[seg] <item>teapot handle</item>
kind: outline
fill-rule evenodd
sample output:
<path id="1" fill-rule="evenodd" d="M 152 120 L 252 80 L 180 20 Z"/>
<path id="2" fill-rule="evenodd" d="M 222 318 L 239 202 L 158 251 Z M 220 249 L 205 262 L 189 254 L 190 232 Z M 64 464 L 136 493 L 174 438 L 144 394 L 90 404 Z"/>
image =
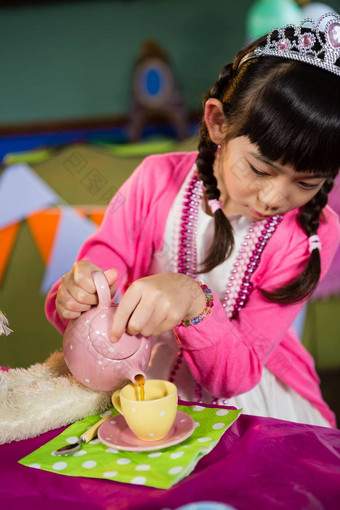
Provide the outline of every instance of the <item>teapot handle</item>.
<path id="1" fill-rule="evenodd" d="M 109 286 L 105 276 L 103 272 L 99 271 L 92 272 L 92 276 L 96 289 L 98 296 L 99 302 L 98 306 L 101 308 L 107 308 L 111 306 L 111 296 Z"/>
<path id="2" fill-rule="evenodd" d="M 112 402 L 117 411 L 121 414 L 123 414 L 121 405 L 120 396 L 121 389 L 119 389 L 115 391 L 112 396 Z"/>

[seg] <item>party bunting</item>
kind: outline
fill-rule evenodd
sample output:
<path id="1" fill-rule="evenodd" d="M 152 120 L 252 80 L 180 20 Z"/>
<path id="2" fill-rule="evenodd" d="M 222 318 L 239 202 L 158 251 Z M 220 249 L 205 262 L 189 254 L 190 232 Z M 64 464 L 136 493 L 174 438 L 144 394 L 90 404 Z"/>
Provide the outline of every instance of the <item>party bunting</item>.
<path id="1" fill-rule="evenodd" d="M 75 206 L 74 208 L 80 215 L 88 217 L 91 220 L 99 227 L 103 219 L 105 213 L 106 207 L 100 206 L 91 205 L 89 206 Z"/>
<path id="2" fill-rule="evenodd" d="M 56 233 L 53 246 L 45 273 L 41 289 L 42 294 L 46 294 L 54 283 L 64 274 L 70 270 L 84 241 L 96 230 L 95 224 L 90 220 L 81 216 L 71 207 L 61 207 L 61 215 L 58 227 Z"/>
<path id="3" fill-rule="evenodd" d="M 301 341 L 303 335 L 305 323 L 307 309 L 307 305 L 305 305 L 300 312 L 296 318 L 293 324 L 293 328 L 294 328 L 297 334 Z"/>
<path id="4" fill-rule="evenodd" d="M 34 214 L 29 216 L 27 220 L 32 235 L 35 241 L 40 255 L 45 266 L 48 263 L 53 244 L 61 214 L 61 208 L 51 208 Z"/>
<path id="5" fill-rule="evenodd" d="M 12 223 L 25 219 L 29 215 L 39 210 L 60 202 L 60 198 L 26 163 L 19 163 L 6 167 L 0 178 L 0 229 Z"/>
<path id="6" fill-rule="evenodd" d="M 16 238 L 19 226 L 19 223 L 14 223 L 0 230 L 0 248 L 1 246 L 0 253 L 0 284 L 1 284 L 10 255 Z"/>
<path id="7" fill-rule="evenodd" d="M 97 225 L 98 225 L 99 227 L 102 222 L 104 215 L 104 210 L 99 210 L 92 212 L 90 215 L 91 220 Z"/>
<path id="8" fill-rule="evenodd" d="M 73 208 L 74 210 L 78 215 L 83 217 L 87 215 L 86 212 L 86 208 L 82 206 L 74 206 Z"/>

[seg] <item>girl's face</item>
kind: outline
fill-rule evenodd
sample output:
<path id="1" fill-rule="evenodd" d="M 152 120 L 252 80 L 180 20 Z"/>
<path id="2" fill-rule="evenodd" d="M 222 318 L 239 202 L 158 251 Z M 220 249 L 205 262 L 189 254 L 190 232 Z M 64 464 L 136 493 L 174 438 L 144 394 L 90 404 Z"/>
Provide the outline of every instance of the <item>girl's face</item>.
<path id="1" fill-rule="evenodd" d="M 276 214 L 282 214 L 304 205 L 311 200 L 320 189 L 325 181 L 325 177 L 314 175 L 310 173 L 304 173 L 296 172 L 292 167 L 280 165 L 276 162 L 272 162 L 263 157 L 256 145 L 252 144 L 247 137 L 243 136 L 231 140 L 221 147 L 217 155 L 214 166 L 214 171 L 221 194 L 222 207 L 225 214 L 240 214 L 251 220 L 259 221 Z"/>

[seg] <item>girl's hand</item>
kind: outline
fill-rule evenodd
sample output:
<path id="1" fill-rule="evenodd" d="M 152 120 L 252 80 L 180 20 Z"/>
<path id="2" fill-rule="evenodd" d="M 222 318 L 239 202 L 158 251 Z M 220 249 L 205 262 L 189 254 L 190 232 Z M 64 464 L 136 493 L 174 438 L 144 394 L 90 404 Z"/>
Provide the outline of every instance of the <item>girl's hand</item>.
<path id="1" fill-rule="evenodd" d="M 100 267 L 88 261 L 80 260 L 75 263 L 70 271 L 63 276 L 57 292 L 56 301 L 56 309 L 60 316 L 66 319 L 74 319 L 80 316 L 82 312 L 86 311 L 93 305 L 98 304 L 98 298 L 92 276 L 92 271 L 103 271 Z M 104 272 L 110 288 L 112 298 L 116 291 L 115 281 L 117 280 L 118 274 L 115 269 L 110 269 Z"/>
<path id="2" fill-rule="evenodd" d="M 184 319 L 189 319 L 193 318 L 203 311 L 206 303 L 206 297 L 199 284 L 193 279 L 187 275 L 175 273 L 162 273 L 142 278 L 134 282 L 127 290 L 118 306 L 114 317 L 111 334 L 113 338 L 118 340 L 125 331 L 132 335 L 140 334 L 144 336 L 158 335 L 170 330 Z"/>

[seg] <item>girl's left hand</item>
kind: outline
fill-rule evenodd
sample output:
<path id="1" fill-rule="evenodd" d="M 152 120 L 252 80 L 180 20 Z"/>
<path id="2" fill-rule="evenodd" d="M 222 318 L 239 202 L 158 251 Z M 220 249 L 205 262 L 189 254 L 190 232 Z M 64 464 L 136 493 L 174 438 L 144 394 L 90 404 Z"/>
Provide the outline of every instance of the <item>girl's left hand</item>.
<path id="1" fill-rule="evenodd" d="M 111 334 L 113 338 L 118 340 L 125 331 L 132 335 L 140 334 L 144 336 L 158 335 L 170 330 L 184 319 L 192 319 L 203 311 L 206 303 L 206 297 L 199 283 L 189 276 L 179 273 L 163 273 L 146 277 L 135 281 L 127 290 L 118 306 L 114 316 Z"/>

